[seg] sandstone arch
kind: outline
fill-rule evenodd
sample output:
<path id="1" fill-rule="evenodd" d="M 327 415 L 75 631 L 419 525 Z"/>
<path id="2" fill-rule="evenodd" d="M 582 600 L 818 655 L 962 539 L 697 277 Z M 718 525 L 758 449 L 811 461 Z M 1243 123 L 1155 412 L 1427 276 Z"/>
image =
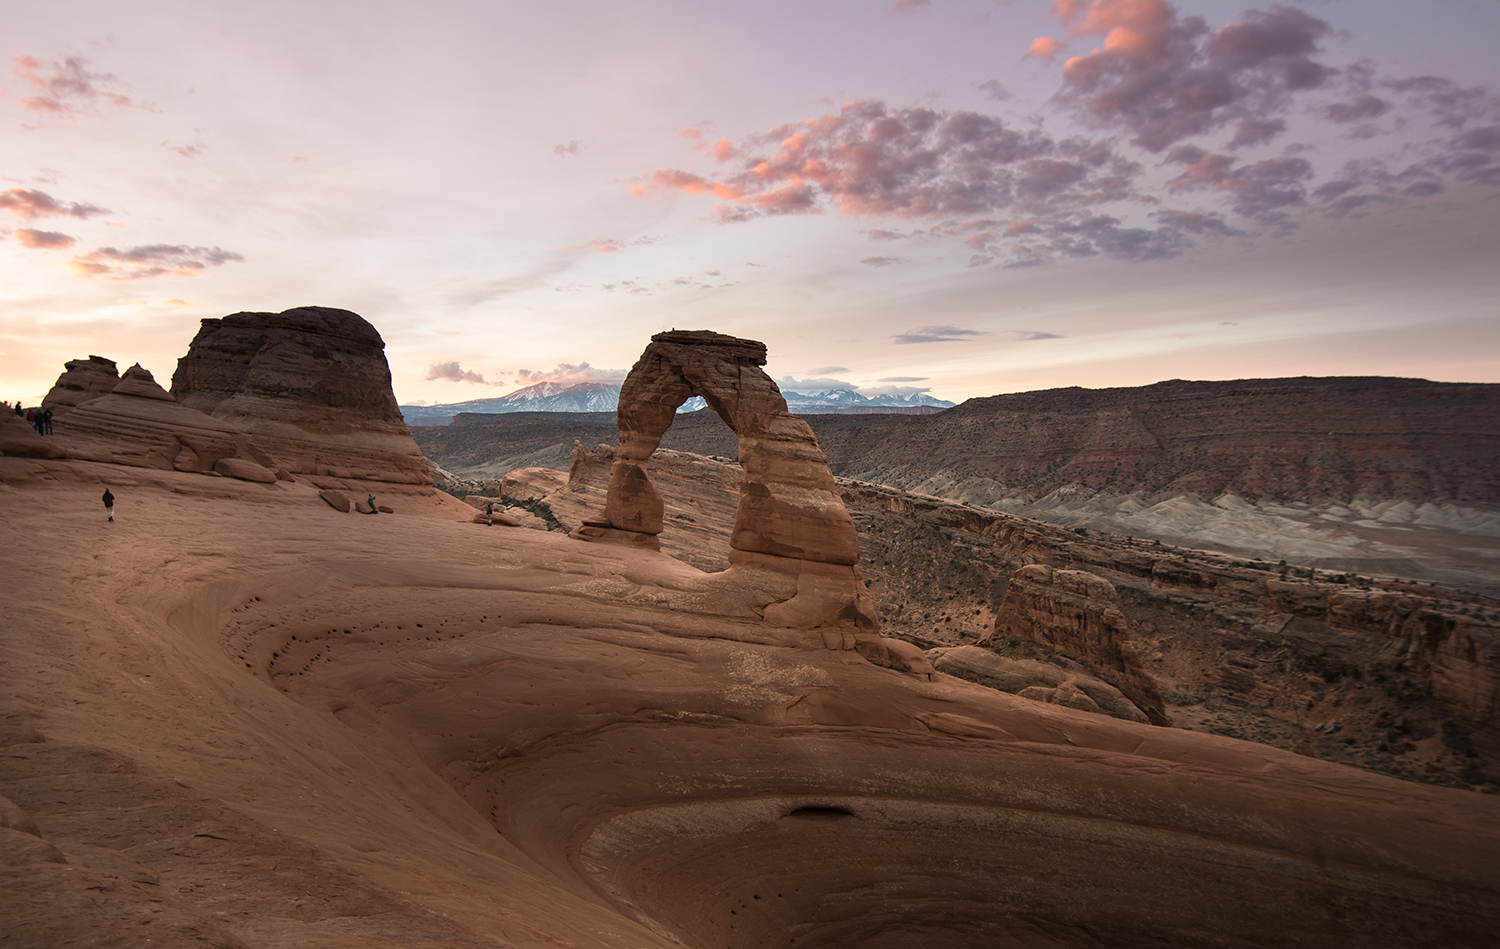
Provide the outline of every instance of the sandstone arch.
<path id="1" fill-rule="evenodd" d="M 603 511 L 573 533 L 577 539 L 623 543 L 658 549 L 663 523 L 663 501 L 649 480 L 648 460 L 673 420 L 677 409 L 692 396 L 701 396 L 737 436 L 744 479 L 731 540 L 729 580 L 749 572 L 770 572 L 797 579 L 796 596 L 764 604 L 764 617 L 773 623 L 800 628 L 842 628 L 873 636 L 876 629 L 874 612 L 857 570 L 859 550 L 857 533 L 810 427 L 790 412 L 775 382 L 760 368 L 766 361 L 766 344 L 710 331 L 673 331 L 655 334 L 623 384 L 617 411 L 620 439 Z"/>

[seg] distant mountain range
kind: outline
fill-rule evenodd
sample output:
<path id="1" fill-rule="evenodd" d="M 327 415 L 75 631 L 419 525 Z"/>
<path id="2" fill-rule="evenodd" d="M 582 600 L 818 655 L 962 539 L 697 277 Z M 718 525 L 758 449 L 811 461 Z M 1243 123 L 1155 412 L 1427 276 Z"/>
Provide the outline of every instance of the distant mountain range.
<path id="1" fill-rule="evenodd" d="M 618 403 L 620 384 L 603 382 L 564 383 L 543 382 L 500 397 L 429 406 L 401 405 L 400 409 L 408 425 L 447 425 L 455 415 L 463 413 L 502 414 L 521 412 L 614 412 Z M 955 403 L 921 394 L 864 396 L 848 388 L 805 394 L 783 390 L 790 411 L 795 414 L 928 414 L 953 407 Z M 680 412 L 694 411 L 706 406 L 701 398 L 692 398 L 680 408 Z"/>

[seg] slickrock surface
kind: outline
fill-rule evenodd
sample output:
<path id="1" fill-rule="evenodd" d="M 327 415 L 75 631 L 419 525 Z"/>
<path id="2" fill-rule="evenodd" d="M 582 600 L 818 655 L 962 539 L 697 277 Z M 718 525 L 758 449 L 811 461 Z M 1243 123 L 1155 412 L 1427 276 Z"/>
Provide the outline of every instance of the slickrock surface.
<path id="1" fill-rule="evenodd" d="M 1170 725 L 1157 684 L 1145 670 L 1131 641 L 1127 620 L 1117 607 L 1117 592 L 1104 578 L 1080 570 L 1057 570 L 1039 563 L 1022 567 L 1012 577 L 996 618 L 991 636 L 1018 636 L 1078 659 L 1125 695 L 1153 724 Z"/>
<path id="2" fill-rule="evenodd" d="M 378 482 L 431 484 L 429 471 L 399 414 L 384 353 L 384 343 L 375 328 L 353 312 L 327 307 L 301 307 L 278 313 L 241 312 L 219 319 L 206 319 L 173 374 L 171 393 L 181 404 L 232 424 L 254 436 L 257 444 L 291 473 Z"/>
<path id="3" fill-rule="evenodd" d="M 87 359 L 71 360 L 65 363 L 65 370 L 42 401 L 42 409 L 51 408 L 57 416 L 80 404 L 110 393 L 119 382 L 119 373 L 115 361 L 91 354 Z"/>
<path id="4" fill-rule="evenodd" d="M 854 652 L 806 648 L 796 632 L 728 612 L 735 600 L 703 589 L 701 573 L 661 552 L 469 524 L 474 509 L 450 498 L 411 496 L 405 513 L 368 517 L 332 510 L 305 481 L 262 484 L 156 469 L 0 457 L 0 568 L 11 590 L 0 648 L 1 915 L 6 947 L 136 944 L 170 947 L 711 947 L 1234 946 L 1491 946 L 1500 936 L 1500 803 L 1493 797 L 1405 782 L 1241 741 L 1127 722 L 1009 695 L 941 674 L 932 680 L 872 665 Z M 117 494 L 117 522 L 105 523 L 98 497 L 103 482 Z"/>
<path id="5" fill-rule="evenodd" d="M 623 384 L 617 411 L 619 432 L 602 513 L 587 520 L 571 534 L 579 540 L 621 543 L 657 550 L 663 526 L 664 502 L 649 478 L 648 461 L 676 416 L 676 409 L 691 397 L 702 396 L 736 435 L 743 477 L 730 545 L 730 568 L 723 583 L 775 591 L 769 601 L 758 596 L 753 605 L 768 622 L 792 628 L 823 630 L 823 641 L 833 648 L 858 649 L 884 661 L 872 608 L 856 566 L 859 550 L 855 529 L 812 432 L 804 421 L 790 414 L 777 386 L 761 368 L 767 358 L 764 344 L 707 331 L 672 331 L 655 335 Z"/>
<path id="6" fill-rule="evenodd" d="M 1167 713 L 1178 727 L 1241 738 L 1413 780 L 1500 792 L 1500 720 L 1489 698 L 1500 685 L 1500 601 L 1439 586 L 1291 568 L 1073 530 L 860 482 L 842 481 L 840 486 L 860 534 L 861 565 L 885 635 L 934 648 L 989 639 L 996 662 L 1044 666 L 1049 680 L 1083 671 L 1107 676 L 1108 664 L 1089 672 L 1083 653 L 1072 659 L 1017 635 L 992 635 L 1014 574 L 1029 564 L 1089 571 L 1113 585 L 1142 663 L 1162 691 Z M 665 502 L 662 550 L 701 569 L 724 571 L 741 474 L 739 467 L 688 453 L 659 450 L 651 459 L 652 477 Z M 599 478 L 614 460 L 610 445 L 587 451 L 577 447 L 571 478 L 547 469 L 522 469 L 487 487 L 504 496 L 487 498 L 538 529 L 571 530 L 599 508 L 604 494 Z M 1057 687 L 1041 680 L 1018 686 Z"/>
<path id="7" fill-rule="evenodd" d="M 58 458 L 66 454 L 55 441 L 40 434 L 20 416 L 15 415 L 12 410 L 0 411 L 0 456 L 47 458 Z"/>

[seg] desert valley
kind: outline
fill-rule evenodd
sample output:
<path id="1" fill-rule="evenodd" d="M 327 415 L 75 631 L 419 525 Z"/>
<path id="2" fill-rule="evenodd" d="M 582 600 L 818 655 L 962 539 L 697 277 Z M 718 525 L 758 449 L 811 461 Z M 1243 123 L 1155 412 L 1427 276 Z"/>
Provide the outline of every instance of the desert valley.
<path id="1" fill-rule="evenodd" d="M 69 362 L 44 404 L 56 412 L 51 436 L 0 414 L 0 489 L 6 605 L 0 648 L 0 945 L 211 947 L 800 947 L 1493 946 L 1500 927 L 1500 387 L 1388 379 L 1289 379 L 1044 392 L 976 399 L 932 415 L 794 415 L 765 371 L 765 345 L 703 330 L 657 333 L 624 383 L 616 413 L 458 415 L 450 425 L 408 429 L 399 412 L 378 331 L 351 311 L 306 307 L 207 320 L 168 382 L 96 355 Z"/>

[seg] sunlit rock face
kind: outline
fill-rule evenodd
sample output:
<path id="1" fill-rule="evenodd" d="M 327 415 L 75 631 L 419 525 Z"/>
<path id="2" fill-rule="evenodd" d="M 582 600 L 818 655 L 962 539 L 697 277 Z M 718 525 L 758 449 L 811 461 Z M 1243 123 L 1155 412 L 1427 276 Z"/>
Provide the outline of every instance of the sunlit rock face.
<path id="1" fill-rule="evenodd" d="M 368 322 L 350 311 L 325 307 L 301 307 L 278 313 L 244 312 L 205 321 L 173 375 L 171 394 L 184 405 L 236 425 L 250 433 L 278 464 L 291 472 L 407 484 L 431 484 L 430 473 L 398 411 L 381 336 Z"/>
<path id="2" fill-rule="evenodd" d="M 676 409 L 693 396 L 701 396 L 737 436 L 743 476 L 731 540 L 729 582 L 741 575 L 778 575 L 784 579 L 771 600 L 755 604 L 769 623 L 790 628 L 841 630 L 824 638 L 832 648 L 857 648 L 883 663 L 890 658 L 878 641 L 874 612 L 857 569 L 859 546 L 854 525 L 837 490 L 825 458 L 806 422 L 790 414 L 776 383 L 760 368 L 767 361 L 765 344 L 708 331 L 674 331 L 656 334 L 623 384 L 617 414 L 620 436 L 610 474 L 604 510 L 573 533 L 578 539 L 624 543 L 656 550 L 663 527 L 663 502 L 648 475 L 648 460 L 675 417 Z"/>

